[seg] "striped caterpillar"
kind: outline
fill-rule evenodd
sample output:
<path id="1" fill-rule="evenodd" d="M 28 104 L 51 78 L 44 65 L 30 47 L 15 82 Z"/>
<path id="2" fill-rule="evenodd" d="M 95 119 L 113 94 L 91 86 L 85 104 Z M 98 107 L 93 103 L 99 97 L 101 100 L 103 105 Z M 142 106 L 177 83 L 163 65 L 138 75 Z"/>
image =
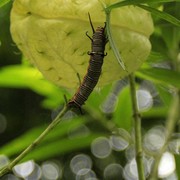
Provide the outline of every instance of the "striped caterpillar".
<path id="1" fill-rule="evenodd" d="M 88 13 L 90 23 L 93 33 L 92 39 L 86 32 L 87 37 L 89 37 L 91 41 L 91 52 L 88 52 L 88 55 L 90 55 L 90 59 L 89 64 L 86 75 L 85 75 L 81 84 L 76 92 L 72 98 L 68 103 L 67 106 L 72 107 L 81 108 L 81 107 L 88 98 L 91 93 L 96 85 L 98 81 L 100 76 L 103 63 L 104 56 L 108 55 L 106 54 L 104 54 L 105 46 L 107 42 L 107 38 L 105 34 L 106 23 L 104 27 L 97 27 L 97 29 L 95 31 L 91 20 L 91 19 L 89 14 Z"/>

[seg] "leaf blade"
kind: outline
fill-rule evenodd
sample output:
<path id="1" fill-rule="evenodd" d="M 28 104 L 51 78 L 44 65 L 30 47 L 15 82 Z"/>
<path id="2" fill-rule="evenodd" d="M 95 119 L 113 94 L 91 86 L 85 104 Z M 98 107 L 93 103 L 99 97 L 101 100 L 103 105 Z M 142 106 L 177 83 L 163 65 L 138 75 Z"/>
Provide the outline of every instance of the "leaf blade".
<path id="1" fill-rule="evenodd" d="M 1 0 L 0 3 L 0 8 L 4 6 L 5 5 L 11 1 L 9 0 Z"/>
<path id="2" fill-rule="evenodd" d="M 172 1 L 176 2 L 176 0 L 125 0 L 127 1 L 122 1 L 114 3 L 107 7 L 106 10 L 110 11 L 111 10 L 115 8 L 118 8 L 123 6 L 132 5 L 136 5 L 142 3 L 161 3 L 174 2 Z"/>
<path id="3" fill-rule="evenodd" d="M 121 56 L 115 43 L 113 39 L 113 38 L 110 25 L 110 12 L 107 11 L 106 14 L 106 30 L 108 35 L 108 39 L 111 47 L 116 58 L 118 62 L 121 66 L 123 70 L 126 70 L 126 68 L 124 64 L 124 61 Z"/>
<path id="4" fill-rule="evenodd" d="M 167 86 L 171 85 L 172 86 L 176 86 L 174 87 L 180 88 L 180 73 L 178 72 L 177 72 L 170 70 L 158 68 L 147 68 L 145 69 L 140 69 L 140 70 L 136 72 L 137 76 L 138 76 L 142 78 L 146 78 L 153 81 L 154 82 L 160 84 L 158 83 L 163 84 Z"/>
<path id="5" fill-rule="evenodd" d="M 165 12 L 163 12 L 149 6 L 141 5 L 136 5 L 139 7 L 150 12 L 155 15 L 162 19 L 163 19 L 179 27 L 180 27 L 180 20 L 179 20 L 173 16 Z"/>

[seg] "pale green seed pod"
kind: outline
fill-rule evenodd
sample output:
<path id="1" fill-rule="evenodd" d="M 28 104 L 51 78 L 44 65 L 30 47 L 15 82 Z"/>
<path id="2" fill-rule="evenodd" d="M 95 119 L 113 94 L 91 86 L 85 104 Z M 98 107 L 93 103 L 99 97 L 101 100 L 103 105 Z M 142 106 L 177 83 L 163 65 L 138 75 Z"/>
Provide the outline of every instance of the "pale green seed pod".
<path id="1" fill-rule="evenodd" d="M 90 37 L 92 33 L 88 17 L 88 13 L 89 11 L 95 30 L 97 26 L 104 26 L 105 18 L 105 13 L 101 5 L 98 0 L 55 0 L 51 1 L 47 0 L 15 0 L 13 6 L 11 13 L 11 33 L 14 41 L 28 60 L 38 68 L 47 79 L 59 86 L 62 86 L 68 88 L 77 88 L 79 85 L 79 80 L 77 76 L 77 72 L 82 79 L 86 73 L 89 61 L 89 57 L 86 53 L 91 50 L 91 42 L 85 34 L 87 30 Z M 111 17 L 111 25 L 113 37 L 126 66 L 127 71 L 124 71 L 117 61 L 109 44 L 106 45 L 106 49 L 107 55 L 104 59 L 104 64 L 102 70 L 102 74 L 99 81 L 98 86 L 102 86 L 117 80 L 138 69 L 147 58 L 151 49 L 149 38 L 153 31 L 153 22 L 150 13 L 135 6 L 128 6 L 112 10 Z M 115 2 L 117 0 L 103 0 L 105 4 L 110 4 Z"/>

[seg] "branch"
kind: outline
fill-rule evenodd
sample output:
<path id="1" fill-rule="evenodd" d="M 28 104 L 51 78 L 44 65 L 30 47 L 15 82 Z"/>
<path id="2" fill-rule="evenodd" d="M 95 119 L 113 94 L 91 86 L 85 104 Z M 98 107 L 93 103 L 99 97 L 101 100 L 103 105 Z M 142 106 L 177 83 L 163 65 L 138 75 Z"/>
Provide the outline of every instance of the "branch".
<path id="1" fill-rule="evenodd" d="M 42 133 L 39 137 L 32 142 L 33 143 L 29 145 L 22 153 L 6 166 L 2 169 L 0 171 L 0 177 L 1 177 L 6 174 L 12 171 L 12 168 L 19 162 L 29 153 L 38 145 L 41 143 L 41 142 L 50 131 L 54 129 L 61 120 L 61 119 L 63 116 L 69 109 L 66 105 L 57 116 L 52 122 Z"/>
<path id="2" fill-rule="evenodd" d="M 158 169 L 159 163 L 163 154 L 166 150 L 170 140 L 179 117 L 180 101 L 180 94 L 178 91 L 177 93 L 173 98 L 172 104 L 170 108 L 166 123 L 166 132 L 165 143 L 161 149 L 154 158 L 155 159 L 154 164 L 152 168 L 152 172 L 150 177 L 149 180 L 159 179 L 158 178 Z"/>
<path id="3" fill-rule="evenodd" d="M 136 159 L 138 172 L 139 180 L 145 180 L 144 171 L 143 158 L 142 143 L 141 126 L 141 120 L 140 113 L 139 113 L 137 105 L 136 90 L 135 85 L 136 87 L 135 81 L 134 74 L 130 74 L 132 75 L 129 75 L 130 88 L 131 94 L 132 105 L 133 111 L 133 115 L 135 131 L 135 141 Z"/>

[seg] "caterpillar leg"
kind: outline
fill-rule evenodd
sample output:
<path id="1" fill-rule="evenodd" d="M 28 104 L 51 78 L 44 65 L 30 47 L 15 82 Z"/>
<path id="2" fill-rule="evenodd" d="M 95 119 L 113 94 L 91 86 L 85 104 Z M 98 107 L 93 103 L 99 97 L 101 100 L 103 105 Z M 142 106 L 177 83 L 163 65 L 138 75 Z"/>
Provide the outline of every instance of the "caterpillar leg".
<path id="1" fill-rule="evenodd" d="M 91 18 L 89 12 L 88 13 L 89 21 L 92 29 L 93 35 L 95 32 L 95 30 L 93 26 Z M 87 30 L 86 35 L 92 42 L 94 40 L 88 35 L 88 31 Z"/>
<path id="2" fill-rule="evenodd" d="M 68 103 L 68 101 L 66 95 L 64 93 L 64 99 L 66 106 Z"/>
<path id="3" fill-rule="evenodd" d="M 74 102 L 76 101 L 70 100 L 67 104 L 67 105 L 72 111 L 76 113 L 80 113 L 82 116 L 83 114 L 81 107 Z"/>
<path id="4" fill-rule="evenodd" d="M 92 42 L 94 40 L 88 35 L 88 31 L 87 30 L 86 35 Z"/>

